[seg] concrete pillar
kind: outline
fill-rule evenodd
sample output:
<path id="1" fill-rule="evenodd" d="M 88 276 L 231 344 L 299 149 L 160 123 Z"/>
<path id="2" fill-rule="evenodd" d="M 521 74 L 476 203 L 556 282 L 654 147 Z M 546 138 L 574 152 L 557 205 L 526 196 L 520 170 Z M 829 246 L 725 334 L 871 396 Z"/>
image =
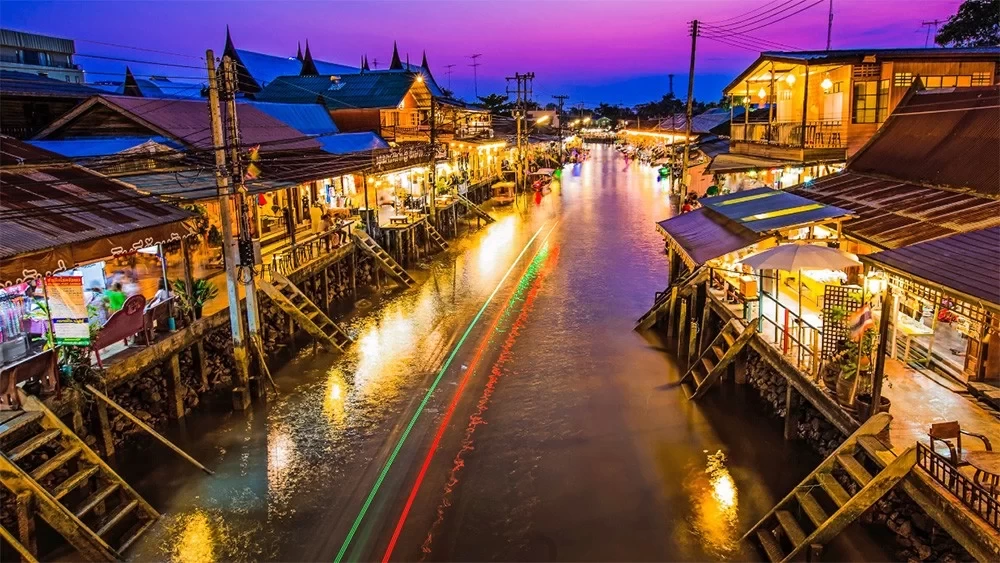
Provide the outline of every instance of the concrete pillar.
<path id="1" fill-rule="evenodd" d="M 182 384 L 180 367 L 179 354 L 173 354 L 168 361 L 167 378 L 167 410 L 169 418 L 173 420 L 178 420 L 184 417 L 185 413 L 184 402 L 184 385 Z"/>

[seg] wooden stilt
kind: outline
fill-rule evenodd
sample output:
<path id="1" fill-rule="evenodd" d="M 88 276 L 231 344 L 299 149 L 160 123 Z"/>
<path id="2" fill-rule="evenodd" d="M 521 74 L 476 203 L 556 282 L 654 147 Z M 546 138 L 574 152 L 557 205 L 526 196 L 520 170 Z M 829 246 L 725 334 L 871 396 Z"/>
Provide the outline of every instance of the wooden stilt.
<path id="1" fill-rule="evenodd" d="M 105 458 L 110 458 L 114 456 L 115 452 L 115 446 L 111 429 L 110 420 L 106 404 L 102 402 L 96 402 L 96 407 L 100 429 L 99 430 L 99 439 L 101 443 L 101 448 Z"/>
<path id="2" fill-rule="evenodd" d="M 329 268 L 324 268 L 322 274 L 322 310 L 329 311 L 330 297 L 330 281 Z"/>
<path id="3" fill-rule="evenodd" d="M 173 420 L 177 420 L 185 417 L 184 398 L 184 387 L 181 381 L 181 372 L 180 367 L 179 354 L 175 354 L 168 360 L 167 387 L 167 397 L 168 403 L 167 407 L 168 417 Z"/>
<path id="4" fill-rule="evenodd" d="M 208 377 L 209 373 L 207 362 L 207 356 L 205 352 L 203 340 L 198 340 L 192 348 L 193 360 L 194 365 L 199 378 L 199 382 L 203 390 L 207 390 L 209 388 L 210 384 Z"/>
<path id="5" fill-rule="evenodd" d="M 677 324 L 677 343 L 676 352 L 680 365 L 687 366 L 687 359 L 686 349 L 688 322 L 688 299 L 680 299 L 680 307 Z"/>
<path id="6" fill-rule="evenodd" d="M 789 441 L 797 438 L 798 409 L 799 395 L 795 390 L 793 385 L 788 384 L 786 388 L 786 395 L 785 408 L 786 410 L 784 424 L 784 439 Z"/>
<path id="7" fill-rule="evenodd" d="M 37 549 L 35 529 L 35 514 L 34 499 L 32 493 L 28 492 L 20 492 L 16 498 L 16 510 L 18 530 L 18 538 L 21 545 L 32 555 L 37 555 Z M 27 558 L 22 557 L 22 561 L 27 561 Z"/>

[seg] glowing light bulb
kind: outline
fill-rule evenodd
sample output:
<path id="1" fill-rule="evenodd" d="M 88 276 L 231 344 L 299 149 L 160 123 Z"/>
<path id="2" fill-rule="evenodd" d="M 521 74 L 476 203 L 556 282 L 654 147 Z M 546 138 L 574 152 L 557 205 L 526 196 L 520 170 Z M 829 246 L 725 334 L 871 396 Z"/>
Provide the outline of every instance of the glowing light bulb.
<path id="1" fill-rule="evenodd" d="M 764 99 L 767 97 L 767 93 L 765 89 L 762 87 L 757 93 L 759 98 Z"/>
<path id="2" fill-rule="evenodd" d="M 825 90 L 829 90 L 832 88 L 833 84 L 832 80 L 828 77 L 825 77 L 821 83 L 821 87 Z"/>
<path id="3" fill-rule="evenodd" d="M 789 86 L 793 86 L 796 80 L 796 78 L 794 74 L 790 73 L 786 76 L 785 80 L 788 85 Z"/>

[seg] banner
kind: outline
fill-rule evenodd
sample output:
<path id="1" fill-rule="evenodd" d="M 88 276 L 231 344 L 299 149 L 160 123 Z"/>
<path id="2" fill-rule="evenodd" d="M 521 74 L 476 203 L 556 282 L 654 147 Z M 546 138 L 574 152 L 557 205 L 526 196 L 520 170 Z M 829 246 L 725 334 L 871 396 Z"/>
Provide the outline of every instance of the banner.
<path id="1" fill-rule="evenodd" d="M 48 296 L 48 305 L 53 324 L 55 344 L 74 346 L 85 346 L 90 344 L 89 319 L 86 303 L 82 276 L 51 276 L 44 279 L 45 286 Z"/>

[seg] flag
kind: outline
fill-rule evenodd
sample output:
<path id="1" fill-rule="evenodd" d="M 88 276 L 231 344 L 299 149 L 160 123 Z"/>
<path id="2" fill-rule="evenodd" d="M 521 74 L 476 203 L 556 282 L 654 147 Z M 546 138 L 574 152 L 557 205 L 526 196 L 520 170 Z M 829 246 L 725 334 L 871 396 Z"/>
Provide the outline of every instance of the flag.
<path id="1" fill-rule="evenodd" d="M 846 321 L 846 326 L 852 339 L 857 341 L 862 336 L 867 329 L 874 327 L 874 321 L 871 309 L 867 304 L 861 308 L 847 316 Z"/>
<path id="2" fill-rule="evenodd" d="M 249 164 L 246 171 L 245 180 L 252 180 L 259 177 L 261 170 L 256 164 L 260 159 L 260 146 L 258 145 L 249 150 Z"/>

